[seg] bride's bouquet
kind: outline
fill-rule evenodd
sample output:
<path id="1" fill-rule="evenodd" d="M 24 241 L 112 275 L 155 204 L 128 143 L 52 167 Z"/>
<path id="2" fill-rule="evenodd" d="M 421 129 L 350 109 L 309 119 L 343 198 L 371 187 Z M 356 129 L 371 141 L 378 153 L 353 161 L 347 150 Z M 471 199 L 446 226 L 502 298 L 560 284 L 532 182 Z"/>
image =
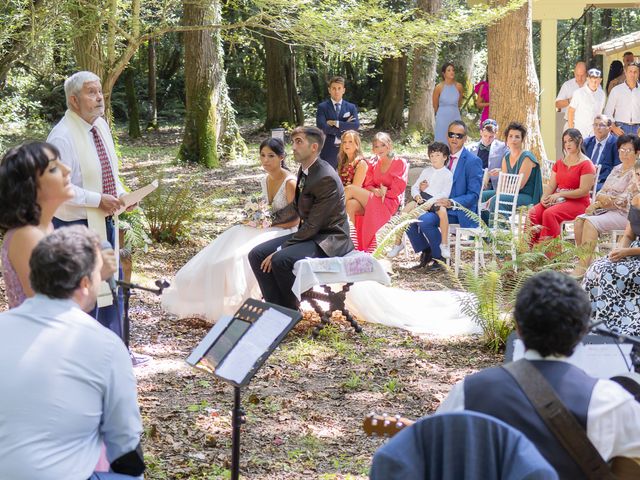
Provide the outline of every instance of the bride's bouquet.
<path id="1" fill-rule="evenodd" d="M 251 200 L 244 205 L 243 211 L 245 218 L 243 224 L 254 228 L 262 229 L 271 227 L 271 210 L 268 204 L 262 200 Z"/>

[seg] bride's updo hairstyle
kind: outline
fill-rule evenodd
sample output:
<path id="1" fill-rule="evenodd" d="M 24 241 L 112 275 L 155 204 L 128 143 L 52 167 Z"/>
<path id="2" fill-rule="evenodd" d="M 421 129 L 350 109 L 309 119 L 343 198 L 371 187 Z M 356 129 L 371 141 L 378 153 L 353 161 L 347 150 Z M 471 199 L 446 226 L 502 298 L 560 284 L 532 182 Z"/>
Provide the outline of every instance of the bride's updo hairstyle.
<path id="1" fill-rule="evenodd" d="M 279 157 L 281 157 L 281 167 L 289 171 L 285 161 L 286 153 L 284 144 L 281 139 L 275 138 L 269 138 L 261 142 L 259 149 L 260 153 L 264 147 L 267 147 L 275 153 Z"/>

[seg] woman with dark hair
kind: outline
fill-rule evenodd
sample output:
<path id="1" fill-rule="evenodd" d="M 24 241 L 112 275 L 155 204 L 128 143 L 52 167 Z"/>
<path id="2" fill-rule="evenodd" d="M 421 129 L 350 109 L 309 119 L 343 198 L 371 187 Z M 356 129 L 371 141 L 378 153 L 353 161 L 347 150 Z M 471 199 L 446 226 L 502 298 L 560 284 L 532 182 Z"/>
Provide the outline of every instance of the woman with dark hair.
<path id="1" fill-rule="evenodd" d="M 435 116 L 435 130 L 434 137 L 437 142 L 447 143 L 448 126 L 455 120 L 461 120 L 460 109 L 463 98 L 463 86 L 455 80 L 455 66 L 451 63 L 447 63 L 442 66 L 441 71 L 443 81 L 437 84 L 433 93 L 433 105 Z"/>
<path id="2" fill-rule="evenodd" d="M 337 171 L 344 187 L 351 185 L 361 187 L 366 175 L 368 165 L 361 148 L 361 137 L 357 130 L 347 130 L 342 135 L 339 150 L 337 155 L 338 161 Z"/>
<path id="3" fill-rule="evenodd" d="M 57 208 L 74 195 L 69 177 L 70 171 L 60 160 L 58 150 L 52 145 L 42 142 L 31 142 L 11 149 L 5 154 L 0 163 L 0 211 L 0 227 L 4 232 L 4 241 L 1 248 L 2 272 L 5 283 L 9 309 L 18 306 L 28 297 L 34 296 L 29 281 L 29 260 L 33 249 L 40 240 L 53 230 L 52 219 Z"/>
<path id="4" fill-rule="evenodd" d="M 595 167 L 588 157 L 583 154 L 581 149 L 583 141 L 580 131 L 576 129 L 566 129 L 562 137 L 564 158 L 558 160 L 553 166 L 551 176 L 545 188 L 540 202 L 531 209 L 529 213 L 531 240 L 533 244 L 545 239 L 559 237 L 562 222 L 575 220 L 577 216 L 583 214 L 590 203 L 590 193 L 595 181 Z"/>
<path id="5" fill-rule="evenodd" d="M 540 201 L 543 187 L 541 169 L 538 161 L 534 154 L 528 150 L 524 150 L 524 143 L 527 134 L 527 130 L 525 126 L 518 122 L 511 122 L 504 131 L 507 146 L 509 150 L 503 159 L 502 164 L 500 169 L 493 169 L 488 173 L 492 176 L 498 175 L 501 172 L 511 174 L 523 174 L 523 178 L 520 185 L 520 190 L 517 201 L 517 206 L 535 205 Z M 489 203 L 489 211 L 493 212 L 494 208 L 495 190 L 486 190 L 483 194 L 483 201 L 491 200 Z"/>
<path id="6" fill-rule="evenodd" d="M 261 180 L 263 207 L 270 206 L 271 224 L 265 228 L 266 219 L 261 219 L 232 227 L 221 234 L 179 270 L 171 287 L 163 292 L 162 305 L 168 311 L 181 317 L 200 316 L 214 322 L 222 315 L 234 313 L 248 297 L 259 298 L 260 292 L 257 282 L 248 262 L 248 253 L 255 246 L 277 237 L 289 234 L 297 229 L 299 218 L 281 219 L 279 214 L 294 200 L 296 185 L 296 176 L 286 169 L 284 164 L 285 152 L 283 141 L 271 138 L 262 142 L 260 146 L 260 162 L 266 174 Z M 254 204 L 248 204 L 246 208 L 254 213 Z"/>
<path id="7" fill-rule="evenodd" d="M 614 60 L 610 65 L 607 80 L 606 86 L 607 94 L 609 94 L 614 87 L 619 84 L 624 82 L 624 67 L 623 63 L 619 60 Z"/>
<path id="8" fill-rule="evenodd" d="M 624 334 L 636 336 L 640 335 L 640 194 L 636 194 L 632 199 L 625 231 L 617 246 L 608 255 L 593 262 L 585 274 L 583 285 L 591 300 L 592 310 L 592 319 L 596 321 L 603 320 L 608 328 L 614 329 Z M 636 191 L 640 191 L 640 161 L 636 161 L 633 170 L 634 180 Z M 640 152 L 640 143 L 636 137 L 634 147 L 636 154 Z"/>

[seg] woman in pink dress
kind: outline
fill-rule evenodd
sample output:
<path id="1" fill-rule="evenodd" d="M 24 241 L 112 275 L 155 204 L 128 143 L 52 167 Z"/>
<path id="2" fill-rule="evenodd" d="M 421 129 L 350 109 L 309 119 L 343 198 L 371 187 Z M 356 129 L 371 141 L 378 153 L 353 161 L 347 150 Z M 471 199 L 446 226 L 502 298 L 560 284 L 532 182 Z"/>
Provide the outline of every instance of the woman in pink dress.
<path id="1" fill-rule="evenodd" d="M 482 80 L 475 85 L 474 89 L 474 93 L 476 97 L 475 103 L 477 107 L 481 109 L 480 127 L 482 130 L 482 124 L 489 116 L 490 93 L 489 88 L 488 76 L 486 79 Z"/>
<path id="2" fill-rule="evenodd" d="M 583 139 L 579 129 L 567 129 L 563 134 L 563 148 L 565 156 L 554 164 L 550 180 L 545 187 L 540 203 L 534 206 L 529 213 L 531 240 L 532 245 L 546 239 L 559 237 L 562 222 L 575 220 L 577 216 L 583 214 L 590 203 L 590 195 L 595 179 L 595 167 L 588 157 L 583 154 L 581 150 Z"/>
<path id="3" fill-rule="evenodd" d="M 396 212 L 401 204 L 407 184 L 408 169 L 407 162 L 403 159 L 392 155 L 392 144 L 390 136 L 386 133 L 380 132 L 375 135 L 373 141 L 373 151 L 375 155 L 370 161 L 364 182 L 362 187 L 349 186 L 345 189 L 346 209 L 351 222 L 355 226 L 357 243 L 356 248 L 362 251 L 372 252 L 376 246 L 375 234 Z"/>
<path id="4" fill-rule="evenodd" d="M 11 149 L 5 154 L 0 163 L 0 204 L 12 208 L 3 208 L 0 212 L 0 227 L 4 232 L 4 239 L 1 250 L 2 270 L 9 308 L 14 308 L 33 295 L 29 280 L 29 261 L 32 250 L 41 239 L 53 230 L 51 221 L 56 210 L 62 203 L 72 198 L 74 194 L 69 176 L 71 171 L 60 161 L 58 150 L 52 145 L 42 142 L 32 142 Z"/>

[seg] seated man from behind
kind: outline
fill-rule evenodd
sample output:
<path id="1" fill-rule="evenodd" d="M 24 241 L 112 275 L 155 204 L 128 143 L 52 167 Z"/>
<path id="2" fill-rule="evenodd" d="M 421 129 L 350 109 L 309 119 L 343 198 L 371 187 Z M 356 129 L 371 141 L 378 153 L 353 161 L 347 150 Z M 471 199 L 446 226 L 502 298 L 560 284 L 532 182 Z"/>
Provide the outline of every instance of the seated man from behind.
<path id="1" fill-rule="evenodd" d="M 616 383 L 591 377 L 579 368 L 568 363 L 567 359 L 588 330 L 591 309 L 588 297 L 575 280 L 559 272 L 547 271 L 536 275 L 525 282 L 517 297 L 514 313 L 517 331 L 525 346 L 525 356 L 549 383 L 558 397 L 586 431 L 588 438 L 605 461 L 615 457 L 640 457 L 640 406 L 633 396 Z M 513 377 L 502 367 L 487 369 L 467 377 L 456 385 L 438 409 L 437 413 L 471 410 L 491 415 L 511 425 L 526 435 L 563 479 L 585 478 L 582 470 L 547 427 Z"/>
<path id="2" fill-rule="evenodd" d="M 113 472 L 136 476 L 141 475 L 145 469 L 140 442 L 142 427 L 136 395 L 136 383 L 127 349 L 117 335 L 102 326 L 86 313 L 94 307 L 100 286 L 102 261 L 99 236 L 82 226 L 61 228 L 39 242 L 30 257 L 30 281 L 35 294 L 18 307 L 0 314 L 0 458 L 0 478 L 15 480 L 88 480 L 97 464 L 103 441 Z"/>

